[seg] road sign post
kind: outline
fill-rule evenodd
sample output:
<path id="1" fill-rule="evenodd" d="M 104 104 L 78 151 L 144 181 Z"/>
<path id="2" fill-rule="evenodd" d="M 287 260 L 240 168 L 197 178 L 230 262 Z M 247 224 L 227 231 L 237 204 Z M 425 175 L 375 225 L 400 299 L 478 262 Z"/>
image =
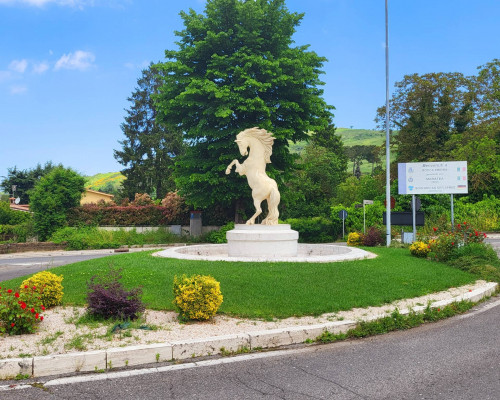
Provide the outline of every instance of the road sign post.
<path id="1" fill-rule="evenodd" d="M 366 218 L 365 205 L 373 204 L 373 200 L 363 200 L 363 227 L 364 225 L 363 233 L 366 234 Z"/>
<path id="2" fill-rule="evenodd" d="M 343 228 L 342 232 L 343 232 L 342 238 L 344 238 L 345 234 L 345 219 L 346 219 L 348 215 L 347 211 L 343 209 L 344 210 L 339 211 L 339 218 L 343 219 L 342 220 L 342 224 Z"/>

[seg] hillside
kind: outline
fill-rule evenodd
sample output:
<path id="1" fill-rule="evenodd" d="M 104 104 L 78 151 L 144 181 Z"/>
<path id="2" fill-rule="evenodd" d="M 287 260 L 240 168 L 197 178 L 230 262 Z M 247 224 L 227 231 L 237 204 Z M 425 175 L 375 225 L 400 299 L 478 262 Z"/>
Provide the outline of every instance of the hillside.
<path id="1" fill-rule="evenodd" d="M 378 146 L 382 145 L 385 141 L 385 132 L 373 130 L 340 128 L 336 128 L 336 134 L 340 135 L 345 146 L 364 145 L 374 145 Z"/>
<path id="2" fill-rule="evenodd" d="M 122 182 L 127 178 L 119 172 L 110 172 L 108 173 L 99 173 L 95 175 L 85 177 L 86 181 L 85 187 L 92 190 L 101 191 L 108 193 L 112 193 L 117 191 L 121 185 Z"/>
<path id="3" fill-rule="evenodd" d="M 365 145 L 374 145 L 378 146 L 382 145 L 385 141 L 385 133 L 381 131 L 361 129 L 337 128 L 335 132 L 340 136 L 343 142 L 344 146 Z M 293 153 L 298 153 L 300 154 L 306 145 L 306 141 L 299 142 L 290 144 L 290 151 Z"/>

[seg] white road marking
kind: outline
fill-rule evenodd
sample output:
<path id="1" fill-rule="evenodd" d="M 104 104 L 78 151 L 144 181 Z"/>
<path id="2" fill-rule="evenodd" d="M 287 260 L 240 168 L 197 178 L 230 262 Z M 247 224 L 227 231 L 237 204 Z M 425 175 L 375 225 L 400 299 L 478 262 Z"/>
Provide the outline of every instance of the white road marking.
<path id="1" fill-rule="evenodd" d="M 255 359 L 259 359 L 279 356 L 293 353 L 311 351 L 311 348 L 303 348 L 301 349 L 293 349 L 273 351 L 260 353 L 250 354 L 212 360 L 205 360 L 197 362 L 170 365 L 159 367 L 138 369 L 126 371 L 108 372 L 100 374 L 85 375 L 53 379 L 46 382 L 39 382 L 46 387 L 70 384 L 91 382 L 131 377 L 156 373 L 161 373 L 179 370 L 188 369 L 246 361 Z M 33 387 L 27 383 L 20 385 L 0 385 L 0 391 L 25 389 Z"/>
<path id="2" fill-rule="evenodd" d="M 489 310 L 495 307 L 500 306 L 500 299 L 497 300 L 482 307 L 481 308 L 468 313 L 458 316 L 457 319 L 462 319 L 471 317 Z"/>

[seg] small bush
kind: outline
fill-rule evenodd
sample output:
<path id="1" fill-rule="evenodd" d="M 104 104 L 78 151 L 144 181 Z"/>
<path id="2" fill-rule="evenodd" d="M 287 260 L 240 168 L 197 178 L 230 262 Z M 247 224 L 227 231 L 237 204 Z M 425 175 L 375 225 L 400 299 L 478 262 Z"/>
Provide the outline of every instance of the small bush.
<path id="1" fill-rule="evenodd" d="M 376 227 L 370 227 L 367 231 L 363 236 L 362 240 L 362 244 L 365 246 L 369 246 L 371 247 L 384 244 L 385 242 L 385 236 L 384 232 L 380 229 Z"/>
<path id="2" fill-rule="evenodd" d="M 425 258 L 430 252 L 430 246 L 426 243 L 421 241 L 417 241 L 413 243 L 412 243 L 409 248 L 411 255 L 422 258 Z"/>
<path id="3" fill-rule="evenodd" d="M 63 287 L 61 283 L 63 279 L 63 276 L 59 276 L 48 271 L 42 271 L 23 281 L 20 287 L 24 289 L 27 285 L 37 292 L 40 298 L 41 303 L 46 307 L 50 307 L 55 306 L 61 303 L 63 295 Z"/>
<path id="4" fill-rule="evenodd" d="M 220 288 L 220 283 L 210 276 L 194 275 L 190 277 L 183 275 L 180 279 L 175 275 L 173 285 L 174 299 L 173 303 L 178 308 L 181 319 L 204 320 L 210 319 L 217 311 L 223 301 L 223 297 Z"/>
<path id="5" fill-rule="evenodd" d="M 349 232 L 347 243 L 350 246 L 360 246 L 363 242 L 363 234 L 362 234 L 358 232 L 351 232 L 350 234 Z"/>
<path id="6" fill-rule="evenodd" d="M 227 243 L 226 235 L 227 231 L 234 229 L 235 225 L 234 222 L 229 222 L 218 230 L 209 232 L 206 237 L 206 241 L 210 243 L 214 243 L 218 244 Z"/>
<path id="7" fill-rule="evenodd" d="M 140 313 L 144 311 L 145 307 L 141 300 L 142 290 L 137 288 L 127 291 L 120 281 L 121 277 L 121 270 L 110 268 L 105 275 L 93 275 L 87 285 L 88 290 L 87 295 L 87 301 L 88 305 L 87 310 L 89 314 L 107 319 L 111 318 L 124 320 L 128 319 L 132 320 L 137 318 Z"/>
<path id="8" fill-rule="evenodd" d="M 10 335 L 22 334 L 35 332 L 37 324 L 45 319 L 41 314 L 45 309 L 35 288 L 26 285 L 17 291 L 0 287 L 0 333 L 6 333 Z"/>

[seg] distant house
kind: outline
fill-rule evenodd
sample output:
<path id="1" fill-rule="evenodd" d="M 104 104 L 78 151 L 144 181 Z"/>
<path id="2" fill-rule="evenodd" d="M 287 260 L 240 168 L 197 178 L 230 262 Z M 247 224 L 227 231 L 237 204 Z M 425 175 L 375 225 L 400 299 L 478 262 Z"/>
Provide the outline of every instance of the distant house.
<path id="1" fill-rule="evenodd" d="M 9 198 L 10 208 L 12 210 L 25 212 L 29 212 L 29 205 L 27 204 L 16 204 L 15 201 L 16 200 L 13 196 Z"/>
<path id="2" fill-rule="evenodd" d="M 106 202 L 107 203 L 112 202 L 114 197 L 113 195 L 101 192 L 88 189 L 86 189 L 82 196 L 80 203 L 81 205 L 85 204 L 89 204 L 93 203 L 96 204 L 102 201 Z"/>

